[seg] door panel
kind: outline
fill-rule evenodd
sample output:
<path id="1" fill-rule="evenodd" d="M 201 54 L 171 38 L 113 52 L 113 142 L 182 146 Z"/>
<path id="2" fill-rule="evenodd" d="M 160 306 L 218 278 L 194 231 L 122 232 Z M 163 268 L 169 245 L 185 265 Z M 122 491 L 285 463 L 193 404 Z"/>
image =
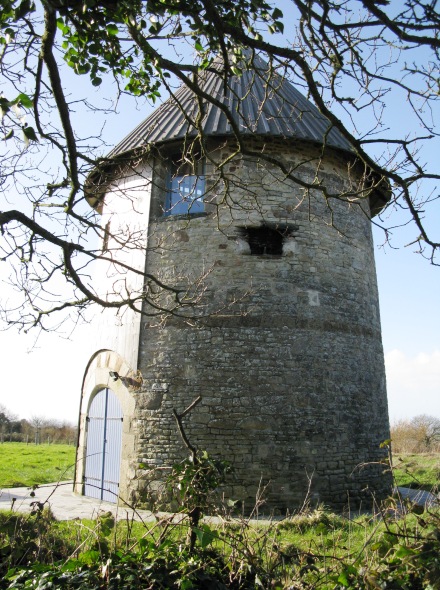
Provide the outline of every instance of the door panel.
<path id="1" fill-rule="evenodd" d="M 87 418 L 87 434 L 86 459 L 84 483 L 84 495 L 90 497 L 112 502 L 117 502 L 119 489 L 120 463 L 122 440 L 122 425 L 123 415 L 119 401 L 111 390 L 106 388 L 98 392 L 92 400 Z"/>

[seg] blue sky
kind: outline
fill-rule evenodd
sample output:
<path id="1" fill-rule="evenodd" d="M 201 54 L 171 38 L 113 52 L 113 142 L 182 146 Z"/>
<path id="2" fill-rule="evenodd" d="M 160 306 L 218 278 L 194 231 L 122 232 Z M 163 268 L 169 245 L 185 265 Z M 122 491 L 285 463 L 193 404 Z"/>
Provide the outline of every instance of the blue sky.
<path id="1" fill-rule="evenodd" d="M 440 268 L 434 267 L 415 252 L 416 246 L 404 246 L 415 237 L 410 227 L 395 229 L 395 249 L 388 246 L 381 248 L 384 238 L 379 228 L 374 230 L 375 252 L 376 258 L 391 422 L 424 413 L 440 417 Z M 2 378 L 0 382 L 0 402 L 21 417 L 39 415 L 76 422 L 78 412 L 82 375 L 91 352 L 88 345 L 90 338 L 86 326 L 81 326 L 67 339 L 56 334 L 18 334 L 12 331 L 0 332 Z M 123 101 L 120 106 L 120 116 L 107 125 L 105 132 L 109 144 L 115 144 L 147 115 L 151 107 L 142 106 L 140 111 L 130 102 Z M 401 96 L 391 96 L 387 97 L 388 114 L 385 120 L 391 127 L 409 126 L 405 104 Z M 427 210 L 428 224 L 440 234 L 440 206 L 434 206 Z M 440 149 L 424 155 L 438 172 L 440 165 Z M 95 115 L 80 112 L 80 120 L 86 127 Z M 404 220 L 398 212 L 385 221 L 397 225 Z M 74 77 L 79 92 L 83 91 L 83 80 Z M 100 92 L 94 89 L 87 92 Z"/>
<path id="2" fill-rule="evenodd" d="M 440 269 L 431 265 L 409 247 L 395 250 L 384 250 L 376 249 L 375 253 L 379 290 L 383 341 L 386 365 L 389 407 L 391 422 L 421 414 L 429 414 L 440 418 Z"/>

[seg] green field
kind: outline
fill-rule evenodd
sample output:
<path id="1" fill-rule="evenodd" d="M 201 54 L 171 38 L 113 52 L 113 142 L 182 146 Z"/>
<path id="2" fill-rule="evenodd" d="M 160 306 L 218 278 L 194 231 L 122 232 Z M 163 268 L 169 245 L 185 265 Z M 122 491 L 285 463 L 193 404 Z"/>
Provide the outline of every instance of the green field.
<path id="1" fill-rule="evenodd" d="M 38 485 L 63 480 L 73 479 L 75 456 L 75 447 L 64 444 L 39 445 L 20 443 L 2 443 L 0 447 L 0 488 Z M 436 454 L 396 454 L 393 459 L 395 480 L 398 486 L 430 490 L 439 486 L 440 478 L 440 456 Z"/>
<path id="2" fill-rule="evenodd" d="M 0 590 L 39 588 L 124 588 L 132 590 L 142 587 L 175 590 L 200 590 L 208 588 L 224 590 L 376 590 L 398 588 L 439 590 L 440 512 L 435 508 L 422 512 L 407 506 L 405 510 L 396 512 L 396 503 L 391 499 L 388 508 L 375 515 L 367 514 L 352 518 L 331 513 L 323 507 L 309 508 L 283 521 L 265 525 L 255 524 L 239 517 L 234 520 L 222 518 L 214 524 L 201 523 L 196 530 L 196 542 L 191 550 L 188 542 L 191 530 L 188 517 L 176 525 L 169 517 L 143 523 L 123 520 L 116 524 L 110 512 L 100 514 L 95 521 L 56 521 L 48 510 L 32 515 L 4 511 L 0 513 Z M 31 445 L 7 443 L 0 446 L 0 486 L 41 484 L 71 478 L 74 456 L 74 448 L 66 445 Z M 438 456 L 434 455 L 394 456 L 397 485 L 434 486 L 438 480 Z"/>
<path id="3" fill-rule="evenodd" d="M 36 485 L 68 480 L 73 478 L 75 458 L 75 447 L 64 444 L 38 445 L 12 442 L 0 444 L 0 488 L 13 487 L 29 487 Z"/>
<path id="4" fill-rule="evenodd" d="M 393 460 L 395 481 L 397 486 L 407 487 L 429 491 L 438 491 L 440 484 L 440 456 L 438 453 L 424 454 L 406 454 L 400 453 L 394 455 Z"/>

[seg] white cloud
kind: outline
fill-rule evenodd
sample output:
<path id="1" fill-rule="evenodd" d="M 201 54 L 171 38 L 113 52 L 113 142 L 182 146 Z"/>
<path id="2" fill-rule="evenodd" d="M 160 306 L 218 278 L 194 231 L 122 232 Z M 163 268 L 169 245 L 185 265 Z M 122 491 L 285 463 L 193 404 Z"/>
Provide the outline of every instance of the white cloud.
<path id="1" fill-rule="evenodd" d="M 432 415 L 440 418 L 440 350 L 435 350 L 430 353 L 421 352 L 414 356 L 408 356 L 397 348 L 385 354 L 385 359 L 390 417 L 391 422 L 402 419 L 410 418 L 417 415 L 424 414 Z"/>

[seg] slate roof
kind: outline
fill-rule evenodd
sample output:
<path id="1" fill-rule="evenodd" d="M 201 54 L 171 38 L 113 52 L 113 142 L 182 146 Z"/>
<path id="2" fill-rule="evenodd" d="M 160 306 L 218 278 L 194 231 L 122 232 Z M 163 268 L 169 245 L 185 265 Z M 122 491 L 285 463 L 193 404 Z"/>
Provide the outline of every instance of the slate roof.
<path id="1" fill-rule="evenodd" d="M 331 147 L 348 152 L 352 151 L 349 143 L 335 128 L 331 128 L 328 120 L 288 81 L 277 74 L 269 74 L 269 66 L 263 59 L 255 55 L 250 69 L 243 68 L 242 76 L 233 75 L 228 78 L 226 88 L 222 60 L 215 60 L 212 69 L 201 74 L 199 83 L 204 92 L 229 108 L 240 131 L 243 135 L 255 134 L 263 136 L 304 140 L 322 145 L 324 142 Z M 176 92 L 174 97 L 167 100 L 131 132 L 110 152 L 109 157 L 114 157 L 150 143 L 161 144 L 196 134 L 194 122 L 199 110 L 198 103 L 194 94 L 187 86 L 182 86 Z M 205 100 L 202 105 L 205 111 L 202 122 L 202 126 L 206 136 L 221 137 L 232 135 L 233 131 L 230 124 L 221 108 Z"/>

